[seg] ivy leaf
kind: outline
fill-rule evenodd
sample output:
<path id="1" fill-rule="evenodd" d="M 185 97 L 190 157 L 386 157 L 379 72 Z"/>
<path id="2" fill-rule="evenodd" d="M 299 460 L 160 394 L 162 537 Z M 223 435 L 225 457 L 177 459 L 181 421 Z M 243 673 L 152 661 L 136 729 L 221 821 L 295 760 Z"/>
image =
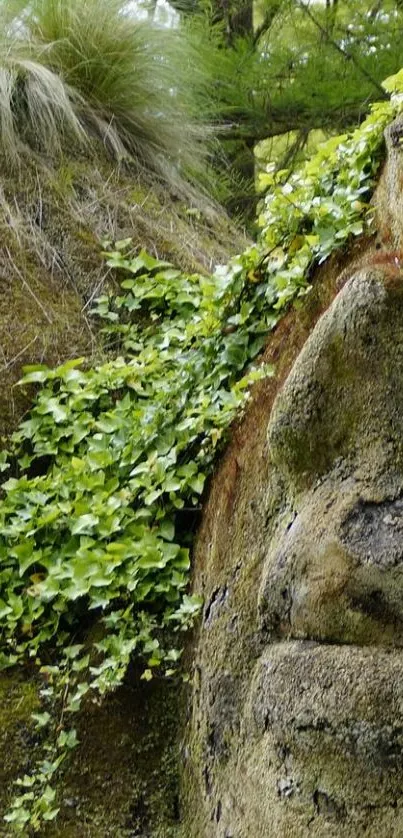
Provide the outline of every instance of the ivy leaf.
<path id="1" fill-rule="evenodd" d="M 0 620 L 2 620 L 9 615 L 12 614 L 12 608 L 8 605 L 6 604 L 4 600 L 0 599 Z"/>
<path id="2" fill-rule="evenodd" d="M 153 674 L 151 670 L 151 669 L 148 668 L 143 672 L 141 676 L 141 680 L 144 680 L 148 682 L 152 680 L 153 678 Z"/>
<path id="3" fill-rule="evenodd" d="M 158 526 L 159 534 L 164 540 L 168 541 L 172 541 L 174 537 L 175 533 L 175 525 L 173 520 L 166 519 L 160 522 Z"/>
<path id="4" fill-rule="evenodd" d="M 22 370 L 23 374 L 23 379 L 18 383 L 22 384 L 37 383 L 42 383 L 46 381 L 49 375 L 50 370 L 48 366 L 39 364 L 37 365 L 28 365 L 24 366 Z"/>
<path id="5" fill-rule="evenodd" d="M 32 713 L 32 717 L 34 721 L 35 721 L 38 728 L 42 728 L 47 726 L 51 720 L 51 716 L 48 712 L 44 712 L 42 713 Z"/>
<path id="6" fill-rule="evenodd" d="M 74 729 L 67 731 L 64 730 L 60 732 L 57 740 L 57 744 L 58 748 L 71 750 L 75 748 L 79 743 L 76 730 Z"/>
<path id="7" fill-rule="evenodd" d="M 199 473 L 196 477 L 192 477 L 188 482 L 190 487 L 195 493 L 199 495 L 203 492 L 205 481 L 205 474 Z"/>
<path id="8" fill-rule="evenodd" d="M 60 807 L 53 807 L 55 808 L 50 808 L 46 809 L 42 816 L 44 821 L 48 822 L 51 821 L 55 820 L 60 811 Z"/>
<path id="9" fill-rule="evenodd" d="M 85 534 L 92 534 L 94 527 L 99 523 L 99 517 L 91 513 L 89 513 L 80 516 L 75 520 L 71 528 L 72 535 Z"/>

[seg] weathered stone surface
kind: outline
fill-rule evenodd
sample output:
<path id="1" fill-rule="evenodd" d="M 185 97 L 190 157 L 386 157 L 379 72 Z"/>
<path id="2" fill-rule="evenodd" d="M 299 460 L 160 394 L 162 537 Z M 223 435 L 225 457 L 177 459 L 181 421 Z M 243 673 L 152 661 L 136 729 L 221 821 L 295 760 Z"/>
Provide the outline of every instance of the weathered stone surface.
<path id="1" fill-rule="evenodd" d="M 216 478 L 199 541 L 196 557 L 196 581 L 207 597 L 197 651 L 195 688 L 189 734 L 189 757 L 184 780 L 185 811 L 199 814 L 188 821 L 188 834 L 194 838 L 295 838 L 309 836 L 355 838 L 362 835 L 386 838 L 403 835 L 403 576 L 403 282 L 400 274 L 368 266 L 353 275 L 315 326 L 273 403 L 269 397 L 259 419 L 267 428 L 264 437 L 257 432 L 252 446 L 250 426 Z"/>

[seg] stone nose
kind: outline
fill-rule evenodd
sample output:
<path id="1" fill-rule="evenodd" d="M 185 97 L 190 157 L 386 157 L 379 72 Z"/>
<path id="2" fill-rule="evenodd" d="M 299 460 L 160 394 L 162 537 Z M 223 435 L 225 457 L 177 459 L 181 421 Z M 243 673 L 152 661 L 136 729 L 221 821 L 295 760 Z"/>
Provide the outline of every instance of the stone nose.
<path id="1" fill-rule="evenodd" d="M 291 523 L 284 522 L 272 540 L 264 564 L 259 597 L 259 606 L 262 628 L 273 639 L 304 639 L 343 644 L 403 646 L 403 499 L 388 499 L 378 502 L 349 496 L 348 490 L 330 503 L 325 487 L 312 494 Z"/>

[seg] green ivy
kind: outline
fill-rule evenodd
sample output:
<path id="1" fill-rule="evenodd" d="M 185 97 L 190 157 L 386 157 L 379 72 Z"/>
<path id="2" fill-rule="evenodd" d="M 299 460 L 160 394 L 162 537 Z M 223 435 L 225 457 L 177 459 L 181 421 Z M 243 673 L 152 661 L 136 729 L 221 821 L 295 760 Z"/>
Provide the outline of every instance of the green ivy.
<path id="1" fill-rule="evenodd" d="M 53 370 L 40 366 L 26 369 L 22 385 L 39 385 L 33 409 L 14 435 L 9 451 L 1 454 L 0 469 L 4 474 L 0 507 L 0 666 L 4 668 L 30 661 L 40 672 L 43 709 L 33 717 L 43 746 L 41 756 L 19 783 L 19 791 L 5 819 L 21 833 L 38 830 L 43 822 L 58 816 L 54 777 L 77 742 L 74 719 L 84 700 L 107 693 L 119 686 L 134 655 L 141 664 L 144 680 L 159 674 L 178 678 L 182 643 L 180 638 L 200 609 L 200 598 L 188 594 L 189 552 L 205 482 L 229 427 L 247 400 L 250 384 L 273 370 L 250 366 L 289 303 L 309 292 L 309 270 L 354 236 L 359 236 L 370 219 L 368 201 L 381 157 L 384 128 L 402 108 L 396 95 L 389 103 L 376 104 L 367 120 L 353 134 L 328 142 L 297 174 L 276 173 L 265 201 L 258 243 L 210 276 L 187 275 L 143 252 L 132 256 L 129 240 L 106 246 L 106 262 L 122 276 L 120 293 L 99 298 L 94 314 L 101 324 L 110 361 L 90 370 L 81 358 Z"/>

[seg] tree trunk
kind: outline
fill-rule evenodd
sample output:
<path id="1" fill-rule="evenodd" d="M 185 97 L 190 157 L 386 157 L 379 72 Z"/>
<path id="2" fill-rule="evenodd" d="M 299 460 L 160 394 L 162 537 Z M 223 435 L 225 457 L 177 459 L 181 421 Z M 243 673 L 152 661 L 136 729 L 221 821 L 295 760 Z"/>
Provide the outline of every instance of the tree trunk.
<path id="1" fill-rule="evenodd" d="M 227 46 L 231 46 L 238 37 L 253 37 L 253 4 L 252 0 L 239 0 L 239 3 L 234 0 L 214 0 L 213 7 L 213 22 L 218 23 L 220 22 L 224 24 Z"/>

